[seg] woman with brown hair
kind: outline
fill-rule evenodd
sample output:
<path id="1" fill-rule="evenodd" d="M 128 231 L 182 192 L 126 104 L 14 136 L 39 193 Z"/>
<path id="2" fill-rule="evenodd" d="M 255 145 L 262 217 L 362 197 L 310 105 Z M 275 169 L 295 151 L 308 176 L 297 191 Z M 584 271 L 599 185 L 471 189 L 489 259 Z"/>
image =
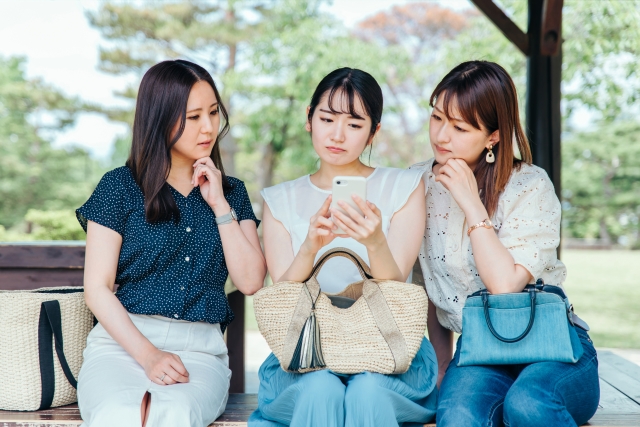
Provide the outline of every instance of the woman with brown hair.
<path id="1" fill-rule="evenodd" d="M 518 292 L 541 277 L 547 284 L 561 285 L 566 277 L 566 268 L 556 257 L 560 239 L 561 208 L 553 186 L 544 170 L 532 165 L 531 151 L 520 123 L 516 90 L 508 73 L 497 64 L 484 61 L 470 61 L 457 66 L 438 84 L 431 97 L 430 140 L 435 158 L 411 167 L 425 170 L 427 218 L 420 260 L 430 301 L 428 330 L 438 358 L 440 391 L 436 421 L 439 426 L 567 426 L 585 423 L 596 412 L 599 398 L 596 352 L 586 330 L 576 328 L 584 353 L 576 364 L 553 362 L 512 365 L 458 366 L 459 348 L 452 356 L 453 332 L 462 333 L 462 309 L 468 295 L 482 289 L 494 294 Z"/>

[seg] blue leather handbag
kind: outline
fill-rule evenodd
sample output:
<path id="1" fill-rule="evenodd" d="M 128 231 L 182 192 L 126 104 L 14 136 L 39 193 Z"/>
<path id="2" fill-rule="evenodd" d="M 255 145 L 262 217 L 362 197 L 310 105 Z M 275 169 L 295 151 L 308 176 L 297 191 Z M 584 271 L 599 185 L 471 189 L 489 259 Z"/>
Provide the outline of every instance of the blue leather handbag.
<path id="1" fill-rule="evenodd" d="M 460 339 L 460 352 L 458 366 L 524 364 L 547 361 L 574 363 L 582 357 L 583 349 L 575 328 L 575 321 L 582 322 L 583 329 L 589 329 L 573 312 L 573 308 L 563 290 L 559 286 L 544 285 L 541 279 L 534 285 L 527 285 L 522 292 L 492 295 L 485 289 L 474 293 L 467 298 L 462 315 L 462 335 Z"/>

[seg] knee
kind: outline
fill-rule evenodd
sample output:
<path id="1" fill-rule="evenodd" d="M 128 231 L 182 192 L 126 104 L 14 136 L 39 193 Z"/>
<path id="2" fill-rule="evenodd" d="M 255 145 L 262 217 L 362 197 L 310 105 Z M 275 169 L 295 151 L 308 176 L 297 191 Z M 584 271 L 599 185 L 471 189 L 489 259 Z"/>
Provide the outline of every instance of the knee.
<path id="1" fill-rule="evenodd" d="M 364 407 L 369 406 L 379 407 L 380 405 L 391 404 L 390 399 L 381 398 L 383 391 L 380 387 L 380 382 L 384 379 L 384 375 L 368 372 L 364 372 L 353 377 L 346 388 L 345 399 L 346 406 Z"/>
<path id="2" fill-rule="evenodd" d="M 344 386 L 338 377 L 329 371 L 325 370 L 318 371 L 302 374 L 302 378 L 297 384 L 300 388 L 300 397 L 304 400 L 319 405 L 342 405 L 344 400 Z"/>
<path id="3" fill-rule="evenodd" d="M 509 391 L 506 396 L 504 403 L 504 419 L 505 425 L 513 427 L 520 426 L 548 425 L 550 420 L 556 418 L 557 412 L 562 410 L 562 406 L 550 394 L 541 392 L 529 383 L 529 387 L 519 386 L 516 383 Z M 574 424 L 572 422 L 568 425 Z"/>
<path id="4" fill-rule="evenodd" d="M 136 421 L 139 425 L 141 417 L 141 402 L 128 401 L 117 395 L 110 396 L 106 395 L 98 402 L 91 405 L 84 405 L 79 400 L 79 407 L 82 419 L 89 425 L 99 427 L 113 425 L 120 425 L 124 426 L 135 425 Z"/>
<path id="5" fill-rule="evenodd" d="M 460 401 L 456 402 L 450 402 L 446 405 L 438 404 L 436 415 L 436 425 L 439 427 L 455 427 L 464 426 L 475 427 L 484 425 L 480 422 L 478 415 L 473 413 L 469 406 Z"/>

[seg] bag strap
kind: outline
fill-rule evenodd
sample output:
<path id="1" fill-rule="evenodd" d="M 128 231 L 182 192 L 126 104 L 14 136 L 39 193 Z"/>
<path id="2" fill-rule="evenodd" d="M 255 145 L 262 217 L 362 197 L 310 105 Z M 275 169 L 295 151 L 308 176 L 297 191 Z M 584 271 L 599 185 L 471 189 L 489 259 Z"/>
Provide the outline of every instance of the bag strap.
<path id="1" fill-rule="evenodd" d="M 320 258 L 314 266 L 309 276 L 305 282 L 316 278 L 324 264 L 330 259 L 336 257 L 343 257 L 352 261 L 358 269 L 362 278 L 365 279 L 373 279 L 368 265 L 363 261 L 361 257 L 351 250 L 343 247 L 339 247 L 328 251 Z"/>
<path id="2" fill-rule="evenodd" d="M 484 312 L 487 325 L 494 337 L 503 342 L 508 343 L 515 343 L 525 338 L 532 328 L 534 322 L 535 314 L 536 288 L 532 287 L 527 289 L 530 295 L 530 299 L 531 307 L 529 323 L 525 330 L 520 336 L 513 338 L 505 338 L 496 332 L 492 324 L 489 313 L 489 303 L 488 299 L 489 293 L 485 290 L 481 293 L 484 308 Z"/>
<path id="3" fill-rule="evenodd" d="M 42 390 L 39 410 L 49 408 L 52 403 L 55 391 L 54 359 L 53 355 L 52 336 L 55 343 L 55 348 L 60 364 L 65 375 L 71 386 L 77 389 L 77 382 L 70 369 L 63 351 L 63 343 L 61 314 L 59 301 L 54 300 L 42 302 L 41 307 L 38 330 L 38 347 Z"/>

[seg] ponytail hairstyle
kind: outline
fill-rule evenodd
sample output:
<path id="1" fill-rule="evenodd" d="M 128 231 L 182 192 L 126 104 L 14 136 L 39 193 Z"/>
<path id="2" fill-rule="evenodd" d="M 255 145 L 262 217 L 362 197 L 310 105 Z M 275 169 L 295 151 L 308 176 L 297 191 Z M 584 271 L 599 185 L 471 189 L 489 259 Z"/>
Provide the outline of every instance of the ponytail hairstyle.
<path id="1" fill-rule="evenodd" d="M 323 78 L 315 90 L 312 96 L 309 107 L 308 120 L 311 124 L 314 112 L 320 102 L 325 95 L 328 97 L 327 102 L 330 110 L 334 113 L 345 113 L 359 119 L 363 119 L 356 111 L 355 105 L 356 97 L 359 97 L 366 114 L 371 120 L 370 136 L 374 135 L 377 127 L 381 120 L 383 108 L 383 97 L 381 88 L 373 76 L 366 72 L 361 70 L 344 67 L 333 71 Z M 333 103 L 336 92 L 339 92 L 348 98 L 348 111 L 342 111 L 335 109 Z"/>
<path id="2" fill-rule="evenodd" d="M 434 90 L 430 98 L 430 106 L 434 107 L 440 97 L 443 97 L 444 114 L 450 119 L 450 105 L 454 102 L 463 120 L 480 131 L 481 125 L 485 127 L 488 135 L 499 130 L 499 143 L 493 146 L 495 163 L 487 163 L 485 157 L 488 150 L 484 149 L 474 171 L 482 201 L 490 216 L 496 211 L 500 194 L 504 191 L 513 170 L 519 168 L 522 163 L 532 164 L 532 156 L 529 144 L 520 122 L 516 88 L 509 74 L 498 64 L 486 61 L 468 61 L 457 66 L 447 74 Z M 514 150 L 514 139 L 520 154 L 522 159 L 516 158 Z"/>
<path id="3" fill-rule="evenodd" d="M 126 164 L 143 193 L 146 218 L 149 224 L 172 219 L 177 223 L 180 219 L 180 213 L 166 181 L 171 170 L 171 149 L 183 134 L 185 127 L 187 103 L 192 88 L 197 82 L 205 81 L 211 85 L 217 99 L 219 111 L 224 119 L 224 123 L 218 134 L 210 157 L 217 168 L 221 171 L 223 188 L 225 194 L 231 187 L 223 169 L 219 143 L 229 130 L 228 115 L 212 77 L 205 69 L 196 64 L 182 60 L 162 61 L 151 67 L 145 74 L 141 82 L 137 99 L 133 130 L 133 136 L 130 154 Z M 172 135 L 176 126 L 178 130 Z"/>

